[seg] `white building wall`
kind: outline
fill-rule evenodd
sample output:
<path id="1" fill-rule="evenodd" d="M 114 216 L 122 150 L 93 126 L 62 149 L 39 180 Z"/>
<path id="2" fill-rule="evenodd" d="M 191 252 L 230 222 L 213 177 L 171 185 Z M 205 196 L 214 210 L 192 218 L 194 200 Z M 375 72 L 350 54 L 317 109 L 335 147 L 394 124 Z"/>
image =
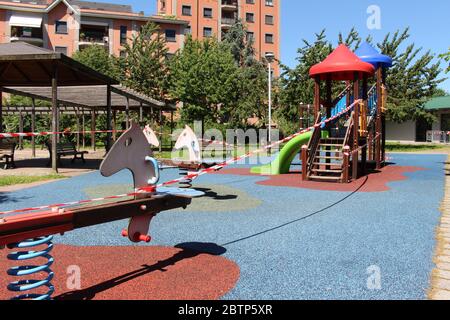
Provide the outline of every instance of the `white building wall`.
<path id="1" fill-rule="evenodd" d="M 398 123 L 387 121 L 386 124 L 386 140 L 394 142 L 415 142 L 416 138 L 416 123 L 413 121 L 408 121 L 400 124 Z"/>
<path id="2" fill-rule="evenodd" d="M 435 131 L 441 131 L 441 118 L 442 112 L 439 112 L 435 114 L 435 115 L 437 119 L 433 124 L 432 126 L 432 130 Z"/>

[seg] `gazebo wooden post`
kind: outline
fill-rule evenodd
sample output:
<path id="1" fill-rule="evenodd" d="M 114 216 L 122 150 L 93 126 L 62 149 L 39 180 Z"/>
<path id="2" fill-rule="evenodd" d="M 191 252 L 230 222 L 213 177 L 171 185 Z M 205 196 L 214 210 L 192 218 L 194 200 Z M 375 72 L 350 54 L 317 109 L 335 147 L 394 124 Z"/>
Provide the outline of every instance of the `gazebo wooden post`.
<path id="1" fill-rule="evenodd" d="M 56 133 L 58 126 L 58 67 L 56 62 L 53 62 L 52 78 L 51 83 L 52 81 L 52 131 Z M 51 138 L 52 144 L 51 149 L 52 147 L 52 170 L 56 173 L 58 173 L 57 140 L 58 141 L 56 134 L 52 134 Z"/>
<path id="2" fill-rule="evenodd" d="M 82 131 L 80 125 L 80 121 L 79 108 L 78 106 L 75 110 L 76 120 L 77 131 L 76 138 L 76 142 L 77 150 L 81 149 L 80 148 L 80 132 Z"/>
<path id="3" fill-rule="evenodd" d="M 61 113 L 60 108 L 61 107 L 58 103 L 57 119 L 57 125 L 56 132 L 61 132 L 60 127 L 61 116 L 60 111 Z M 61 142 L 60 141 L 60 136 L 61 135 L 57 134 L 57 143 Z"/>
<path id="4" fill-rule="evenodd" d="M 359 104 L 355 104 L 354 107 L 354 113 L 353 111 L 354 116 L 353 123 L 354 121 L 353 135 L 352 170 L 352 179 L 355 180 L 358 178 L 358 166 L 359 154 L 358 150 L 359 146 Z M 354 76 L 353 91 L 354 97 L 354 101 L 357 101 L 359 98 L 359 73 L 355 71 Z"/>
<path id="5" fill-rule="evenodd" d="M 83 131 L 82 136 L 82 144 L 84 150 L 85 148 L 85 140 L 86 136 L 85 131 L 85 111 L 83 107 L 82 112 L 82 133 Z"/>
<path id="6" fill-rule="evenodd" d="M 159 146 L 159 153 L 163 152 L 162 151 L 163 137 L 163 124 L 162 117 L 163 117 L 162 113 L 162 109 L 159 109 L 159 119 L 160 131 L 159 129 L 160 136 L 160 140 L 161 142 Z"/>
<path id="7" fill-rule="evenodd" d="M 31 121 L 31 131 L 34 132 L 36 131 L 36 103 L 34 98 L 32 98 L 32 102 Z M 32 136 L 31 138 L 32 152 L 32 157 L 35 158 L 36 158 L 36 140 L 35 136 Z"/>
<path id="8" fill-rule="evenodd" d="M 139 121 L 141 125 L 142 125 L 144 121 L 143 110 L 143 104 L 144 103 L 140 102 L 139 111 Z"/>
<path id="9" fill-rule="evenodd" d="M 108 83 L 107 88 L 107 113 L 106 120 L 107 124 L 106 125 L 106 130 L 108 131 L 107 135 L 106 148 L 107 153 L 109 151 L 112 145 L 111 143 L 112 131 L 111 133 L 112 127 L 112 118 L 111 103 L 112 105 L 111 96 L 111 85 L 112 84 Z"/>
<path id="10" fill-rule="evenodd" d="M 173 138 L 172 140 L 174 129 L 174 112 L 175 111 L 171 110 L 170 115 L 170 138 L 171 144 L 170 148 L 172 151 L 173 147 Z"/>
<path id="11" fill-rule="evenodd" d="M 0 132 L 3 132 L 3 87 L 0 86 Z"/>
<path id="12" fill-rule="evenodd" d="M 19 108 L 19 132 L 22 133 L 24 132 L 24 125 L 23 112 L 22 108 Z M 19 137 L 19 150 L 23 150 L 23 137 Z"/>
<path id="13" fill-rule="evenodd" d="M 375 135 L 376 133 L 375 154 L 376 168 L 377 170 L 381 169 L 381 142 L 382 136 L 381 138 L 382 128 L 382 98 L 383 100 L 382 91 L 382 68 L 383 67 L 379 66 L 376 72 L 377 100 L 377 105 L 376 126 L 376 130 Z"/>
<path id="14" fill-rule="evenodd" d="M 113 110 L 113 120 L 112 124 L 113 128 L 112 138 L 114 142 L 117 140 L 117 110 Z"/>
<path id="15" fill-rule="evenodd" d="M 314 121 L 316 121 L 320 111 L 320 77 L 316 77 L 315 79 L 314 94 Z"/>
<path id="16" fill-rule="evenodd" d="M 126 128 L 128 130 L 130 126 L 130 117 L 129 113 L 130 109 L 130 100 L 128 96 L 126 99 Z"/>
<path id="17" fill-rule="evenodd" d="M 95 109 L 92 109 L 91 114 L 91 145 L 94 151 L 96 151 L 96 137 L 95 133 L 96 125 L 96 116 Z"/>

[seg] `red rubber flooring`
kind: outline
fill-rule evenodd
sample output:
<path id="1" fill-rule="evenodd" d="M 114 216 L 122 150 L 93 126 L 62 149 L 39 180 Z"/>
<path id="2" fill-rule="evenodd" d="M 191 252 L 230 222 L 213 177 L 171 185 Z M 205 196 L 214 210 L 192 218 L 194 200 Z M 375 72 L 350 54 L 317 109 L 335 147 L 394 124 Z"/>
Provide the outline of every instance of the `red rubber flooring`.
<path id="1" fill-rule="evenodd" d="M 304 181 L 303 182 L 299 173 L 291 173 L 293 174 L 270 176 L 263 176 L 267 178 L 267 180 L 257 182 L 257 184 L 267 186 L 285 187 L 302 188 L 306 189 L 345 192 L 353 192 L 365 181 L 366 177 L 361 178 L 348 184 L 330 183 L 322 182 Z M 425 168 L 408 166 L 396 166 L 395 165 L 386 167 L 377 172 L 373 173 L 367 176 L 367 181 L 357 192 L 381 192 L 390 190 L 388 183 L 395 181 L 400 181 L 408 179 L 404 174 L 407 173 L 425 170 Z M 215 174 L 218 174 L 253 176 L 260 176 L 251 173 L 249 168 L 238 168 L 234 169 L 225 169 Z"/>
<path id="2" fill-rule="evenodd" d="M 55 272 L 55 277 L 52 282 L 55 286 L 54 299 L 92 299 L 99 300 L 103 299 L 126 300 L 164 300 L 169 299 L 188 300 L 219 299 L 233 288 L 237 282 L 240 274 L 239 267 L 233 262 L 223 257 L 175 248 L 161 247 L 80 247 L 61 245 L 56 245 L 52 253 L 55 258 L 55 262 L 51 269 Z M 73 274 L 68 274 L 68 268 L 73 265 L 79 266 L 81 273 L 81 291 L 69 290 L 67 284 L 73 283 Z M 6 253 L 5 249 L 0 260 L 0 270 L 7 270 L 7 268 L 18 264 L 5 259 Z M 6 288 L 8 282 L 14 279 L 3 274 L 0 278 L 0 288 Z M 13 293 L 0 289 L 0 299 L 9 299 Z"/>

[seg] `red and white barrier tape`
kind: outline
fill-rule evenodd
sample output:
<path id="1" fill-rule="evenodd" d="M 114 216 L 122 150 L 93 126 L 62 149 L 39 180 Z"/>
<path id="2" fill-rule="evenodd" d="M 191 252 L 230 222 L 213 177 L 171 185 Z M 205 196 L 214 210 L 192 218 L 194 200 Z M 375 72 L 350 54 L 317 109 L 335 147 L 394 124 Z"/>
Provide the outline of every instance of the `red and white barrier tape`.
<path id="1" fill-rule="evenodd" d="M 47 136 L 52 135 L 58 135 L 79 134 L 87 134 L 108 133 L 122 133 L 126 131 L 127 130 L 100 130 L 96 131 L 79 131 L 73 132 L 73 131 L 51 132 L 38 132 L 16 133 L 0 133 L 0 139 L 8 138 L 27 137 Z"/>
<path id="2" fill-rule="evenodd" d="M 352 110 L 357 103 L 360 103 L 361 100 L 356 100 L 353 104 L 334 116 L 306 129 L 300 131 L 279 141 L 273 143 L 257 150 L 249 152 L 241 156 L 235 157 L 215 166 L 172 180 L 159 184 L 155 187 L 158 188 L 164 187 L 181 182 L 187 179 L 193 179 L 219 170 L 232 164 L 268 150 L 287 142 L 298 136 L 313 130 L 313 129 L 318 128 L 325 124 L 335 120 Z M 110 200 L 120 199 L 128 197 L 132 197 L 148 193 L 149 194 L 154 193 L 154 188 L 148 187 L 150 188 L 141 188 L 132 193 L 87 200 L 76 201 L 72 202 L 49 205 L 42 206 L 8 211 L 0 212 L 0 216 L 18 213 L 21 213 L 67 207 L 92 203 Z"/>

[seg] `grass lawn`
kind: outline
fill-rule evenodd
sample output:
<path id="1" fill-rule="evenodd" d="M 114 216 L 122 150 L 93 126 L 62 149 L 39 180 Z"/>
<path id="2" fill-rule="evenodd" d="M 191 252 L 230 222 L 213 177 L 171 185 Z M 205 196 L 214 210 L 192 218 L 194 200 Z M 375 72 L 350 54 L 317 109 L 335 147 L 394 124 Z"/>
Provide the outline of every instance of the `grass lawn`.
<path id="1" fill-rule="evenodd" d="M 434 144 L 411 144 L 391 143 L 387 143 L 386 146 L 386 151 L 389 152 L 416 152 L 437 151 L 450 151 L 450 146 L 446 145 Z"/>
<path id="2" fill-rule="evenodd" d="M 36 182 L 53 180 L 66 178 L 65 176 L 53 174 L 52 175 L 36 176 L 0 176 L 0 187 L 16 185 L 21 184 L 27 184 Z"/>

